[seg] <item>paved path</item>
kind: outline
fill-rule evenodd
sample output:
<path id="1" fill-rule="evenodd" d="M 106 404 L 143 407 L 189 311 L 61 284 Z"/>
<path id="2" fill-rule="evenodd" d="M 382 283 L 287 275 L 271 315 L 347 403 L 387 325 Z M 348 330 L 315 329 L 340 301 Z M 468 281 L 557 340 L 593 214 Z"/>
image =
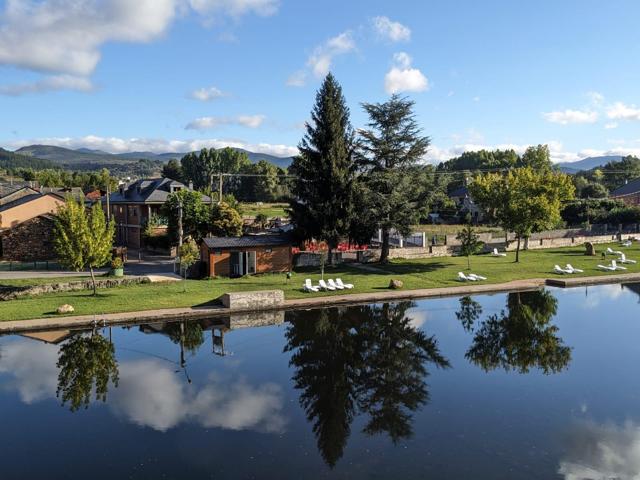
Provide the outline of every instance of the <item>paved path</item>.
<path id="1" fill-rule="evenodd" d="M 471 283 L 450 287 L 414 290 L 382 290 L 378 292 L 324 296 L 310 296 L 305 298 L 287 300 L 282 304 L 259 309 L 263 311 L 320 308 L 329 306 L 366 304 L 374 302 L 480 294 L 496 293 L 537 289 L 545 285 L 565 286 L 569 287 L 583 285 L 628 282 L 640 282 L 640 272 L 631 274 L 609 275 L 593 277 L 565 277 L 549 279 L 528 279 L 496 284 L 483 284 Z M 132 323 L 145 323 L 182 318 L 188 319 L 205 318 L 251 313 L 256 309 L 231 309 L 215 306 L 167 309 L 97 315 L 41 318 L 41 319 L 0 322 L 0 333 L 7 333 L 34 330 L 48 330 L 62 328 L 79 328 L 95 325 L 112 325 Z"/>

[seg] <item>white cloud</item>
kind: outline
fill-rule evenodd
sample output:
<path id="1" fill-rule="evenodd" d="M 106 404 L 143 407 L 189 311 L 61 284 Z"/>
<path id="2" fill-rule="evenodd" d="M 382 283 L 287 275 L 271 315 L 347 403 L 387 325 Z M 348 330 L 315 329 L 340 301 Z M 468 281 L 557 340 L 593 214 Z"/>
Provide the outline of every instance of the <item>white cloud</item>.
<path id="1" fill-rule="evenodd" d="M 618 123 L 616 122 L 609 122 L 611 123 L 606 123 L 604 126 L 605 129 L 614 129 L 618 127 Z"/>
<path id="2" fill-rule="evenodd" d="M 605 96 L 600 93 L 595 91 L 591 91 L 586 93 L 587 97 L 590 99 L 591 104 L 595 106 L 601 106 L 604 102 Z"/>
<path id="3" fill-rule="evenodd" d="M 573 124 L 588 124 L 595 123 L 598 119 L 598 112 L 567 109 L 563 111 L 555 111 L 542 114 L 548 122 L 564 125 Z"/>
<path id="4" fill-rule="evenodd" d="M 305 85 L 309 71 L 317 78 L 321 78 L 327 75 L 330 70 L 335 57 L 349 53 L 355 50 L 356 46 L 351 31 L 346 31 L 338 35 L 329 39 L 321 45 L 317 46 L 308 58 L 306 65 L 306 69 L 302 69 L 295 72 L 287 79 L 286 86 L 300 87 Z"/>
<path id="5" fill-rule="evenodd" d="M 617 120 L 633 120 L 640 121 L 640 109 L 634 105 L 627 105 L 622 102 L 616 102 L 607 109 L 607 115 L 610 119 Z"/>
<path id="6" fill-rule="evenodd" d="M 640 427 L 632 422 L 628 421 L 622 425 L 608 424 L 603 425 L 587 422 L 578 424 L 571 433 L 571 442 L 568 452 L 560 462 L 558 472 L 565 480 L 604 479 L 635 480 L 640 478 Z"/>
<path id="7" fill-rule="evenodd" d="M 93 86 L 91 80 L 85 77 L 69 75 L 54 75 L 45 77 L 40 80 L 30 83 L 26 83 L 6 85 L 0 85 L 0 95 L 17 96 L 33 93 L 43 93 L 52 91 L 69 90 L 84 92 L 88 92 L 93 90 Z"/>
<path id="8" fill-rule="evenodd" d="M 54 396 L 56 391 L 58 370 L 56 366 L 58 355 L 58 348 L 53 345 L 38 342 L 31 340 L 25 340 L 21 339 L 3 346 L 0 358 L 0 372 L 11 376 L 11 379 L 4 383 L 7 388 L 17 391 L 23 403 L 30 404 Z"/>
<path id="9" fill-rule="evenodd" d="M 407 27 L 398 22 L 394 22 L 385 16 L 379 16 L 372 19 L 373 26 L 377 34 L 381 37 L 389 40 L 393 42 L 409 41 L 411 37 L 411 30 Z"/>
<path id="10" fill-rule="evenodd" d="M 262 125 L 265 118 L 265 115 L 240 115 L 235 117 L 216 117 L 210 116 L 197 118 L 186 125 L 185 129 L 192 130 L 209 130 L 226 125 L 239 125 L 251 128 L 257 128 Z"/>
<path id="11" fill-rule="evenodd" d="M 385 91 L 390 94 L 405 92 L 421 92 L 429 89 L 429 82 L 425 75 L 418 69 L 411 68 L 412 58 L 406 52 L 399 52 L 394 55 L 394 65 L 385 77 Z"/>
<path id="12" fill-rule="evenodd" d="M 254 14 L 265 17 L 274 15 L 279 10 L 280 0 L 189 0 L 190 5 L 196 12 L 207 15 L 216 14 L 224 14 L 236 18 L 248 14 Z"/>
<path id="13" fill-rule="evenodd" d="M 222 91 L 214 86 L 209 87 L 197 89 L 191 92 L 190 96 L 194 99 L 201 101 L 209 101 L 227 96 L 227 94 Z"/>
<path id="14" fill-rule="evenodd" d="M 236 18 L 249 13 L 267 17 L 277 12 L 279 0 L 189 0 L 112 0 L 44 0 L 40 1 L 6 0 L 0 14 L 0 65 L 8 65 L 27 70 L 67 76 L 47 77 L 31 84 L 21 85 L 9 85 L 2 87 L 4 93 L 13 95 L 63 89 L 86 91 L 91 89 L 89 80 L 100 60 L 102 47 L 108 42 L 150 42 L 162 36 L 168 29 L 179 11 L 190 7 L 197 13 L 210 16 L 228 16 Z"/>
<path id="15" fill-rule="evenodd" d="M 146 138 L 132 138 L 126 139 L 115 137 L 104 137 L 92 135 L 81 137 L 44 137 L 16 140 L 9 140 L 2 143 L 7 147 L 14 149 L 29 145 L 38 144 L 51 145 L 74 149 L 81 148 L 87 148 L 105 151 L 111 153 L 122 153 L 134 151 L 148 151 L 158 153 L 165 153 L 176 152 L 181 153 L 200 150 L 204 148 L 222 148 L 227 147 L 239 148 L 258 153 L 262 153 L 282 157 L 293 156 L 299 153 L 297 147 L 282 144 L 254 143 L 233 139 L 203 139 L 173 140 Z"/>

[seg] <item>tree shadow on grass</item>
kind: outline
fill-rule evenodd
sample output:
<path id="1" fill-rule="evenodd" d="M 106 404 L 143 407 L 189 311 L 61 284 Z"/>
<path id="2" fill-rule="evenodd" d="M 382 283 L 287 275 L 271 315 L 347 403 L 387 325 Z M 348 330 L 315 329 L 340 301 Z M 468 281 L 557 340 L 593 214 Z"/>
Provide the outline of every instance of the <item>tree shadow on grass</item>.
<path id="1" fill-rule="evenodd" d="M 456 264 L 447 262 L 439 261 L 440 262 L 418 263 L 391 263 L 384 265 L 378 265 L 379 268 L 385 270 L 387 273 L 395 275 L 403 275 L 429 273 L 436 272 L 436 271 L 456 266 Z"/>

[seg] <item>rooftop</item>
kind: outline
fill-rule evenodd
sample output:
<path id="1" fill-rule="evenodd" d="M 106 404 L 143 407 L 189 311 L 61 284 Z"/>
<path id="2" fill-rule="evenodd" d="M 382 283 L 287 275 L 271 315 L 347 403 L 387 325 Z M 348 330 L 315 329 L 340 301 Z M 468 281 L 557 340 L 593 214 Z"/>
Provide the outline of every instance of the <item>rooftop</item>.
<path id="1" fill-rule="evenodd" d="M 610 194 L 611 197 L 615 197 L 629 195 L 637 193 L 640 193 L 640 177 L 633 180 L 613 191 Z"/>
<path id="2" fill-rule="evenodd" d="M 120 187 L 120 190 L 111 194 L 109 199 L 111 204 L 126 203 L 162 204 L 166 202 L 170 194 L 176 191 L 183 190 L 190 190 L 190 188 L 178 181 L 167 178 L 157 178 L 155 179 L 145 179 L 139 180 L 127 186 Z M 204 202 L 212 202 L 209 197 L 202 195 Z"/>
<path id="3" fill-rule="evenodd" d="M 205 238 L 203 241 L 207 247 L 212 249 L 235 248 L 266 247 L 267 246 L 283 246 L 292 244 L 289 236 L 285 235 L 247 235 L 240 237 L 217 237 Z"/>

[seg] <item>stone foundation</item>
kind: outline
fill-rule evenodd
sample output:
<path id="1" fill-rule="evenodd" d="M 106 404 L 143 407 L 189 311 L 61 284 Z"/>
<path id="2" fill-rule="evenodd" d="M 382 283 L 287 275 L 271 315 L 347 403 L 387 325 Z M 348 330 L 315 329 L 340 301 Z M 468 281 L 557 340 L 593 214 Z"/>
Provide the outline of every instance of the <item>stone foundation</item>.
<path id="1" fill-rule="evenodd" d="M 265 308 L 278 306 L 284 304 L 284 292 L 281 290 L 273 290 L 271 291 L 237 292 L 227 293 L 222 295 L 221 299 L 223 306 L 230 309 L 245 310 Z"/>
<path id="2" fill-rule="evenodd" d="M 84 290 L 91 290 L 93 287 L 91 280 L 79 281 L 64 283 L 49 284 L 21 287 L 0 286 L 0 301 L 8 301 L 27 296 L 35 296 L 49 293 Z M 145 277 L 135 277 L 133 278 L 113 279 L 103 280 L 97 279 L 96 284 L 97 288 L 112 288 L 122 286 L 146 283 L 149 283 L 149 279 Z"/>

